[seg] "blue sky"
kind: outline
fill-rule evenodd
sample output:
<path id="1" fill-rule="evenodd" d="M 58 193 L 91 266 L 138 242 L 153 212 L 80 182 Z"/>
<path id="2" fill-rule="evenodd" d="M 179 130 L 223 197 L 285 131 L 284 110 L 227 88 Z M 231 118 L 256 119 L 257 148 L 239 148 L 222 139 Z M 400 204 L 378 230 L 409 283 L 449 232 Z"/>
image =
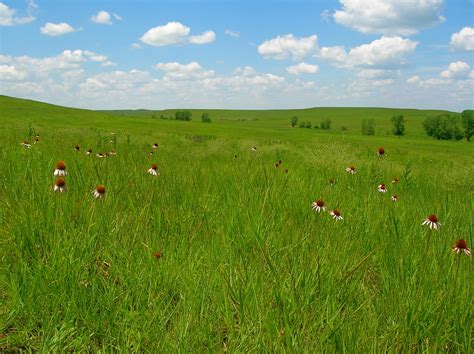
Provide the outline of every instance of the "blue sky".
<path id="1" fill-rule="evenodd" d="M 29 1 L 0 0 L 0 93 L 70 106 L 97 109 L 146 108 L 154 109 L 171 108 L 295 108 L 321 106 L 364 106 L 436 108 L 458 111 L 474 106 L 474 0 L 370 0 L 270 1 Z"/>

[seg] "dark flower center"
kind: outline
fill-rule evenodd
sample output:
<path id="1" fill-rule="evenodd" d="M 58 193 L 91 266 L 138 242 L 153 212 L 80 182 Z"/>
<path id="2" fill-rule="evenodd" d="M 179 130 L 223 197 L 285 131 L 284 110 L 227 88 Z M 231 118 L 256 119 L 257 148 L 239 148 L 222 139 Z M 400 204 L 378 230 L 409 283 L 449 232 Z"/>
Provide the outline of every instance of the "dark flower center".
<path id="1" fill-rule="evenodd" d="M 317 199 L 316 204 L 318 207 L 323 207 L 325 204 L 323 200 L 318 200 Z"/>
<path id="2" fill-rule="evenodd" d="M 428 216 L 428 220 L 434 223 L 437 223 L 438 221 L 438 217 L 437 219 L 436 215 L 433 214 Z"/>
<path id="3" fill-rule="evenodd" d="M 457 241 L 456 242 L 456 248 L 461 249 L 466 249 L 468 248 L 467 243 L 465 240 L 461 239 Z"/>

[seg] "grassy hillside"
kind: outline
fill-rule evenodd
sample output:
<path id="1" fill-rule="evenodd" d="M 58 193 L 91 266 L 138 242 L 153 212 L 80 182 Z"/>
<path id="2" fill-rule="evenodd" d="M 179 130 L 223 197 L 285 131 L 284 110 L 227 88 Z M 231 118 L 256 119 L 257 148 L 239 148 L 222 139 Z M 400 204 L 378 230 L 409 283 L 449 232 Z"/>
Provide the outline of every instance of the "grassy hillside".
<path id="1" fill-rule="evenodd" d="M 473 257 L 451 252 L 456 239 L 465 239 L 470 247 L 474 244 L 474 147 L 466 141 L 436 141 L 414 133 L 402 138 L 384 135 L 362 136 L 353 120 L 378 111 L 378 120 L 389 119 L 394 110 L 362 109 L 330 109 L 334 123 L 354 127 L 350 133 L 288 128 L 288 111 L 211 111 L 212 124 L 153 119 L 146 114 L 133 116 L 66 108 L 0 96 L 0 294 L 0 351 L 89 352 L 284 352 L 472 352 L 474 343 L 472 315 Z M 64 160 L 67 170 L 65 193 L 55 193 L 53 171 L 58 160 Z M 442 226 L 434 231 L 421 222 L 434 213 Z M 404 111 L 412 123 L 423 118 L 427 111 Z M 100 183 L 107 188 L 104 199 L 95 199 L 92 193 Z M 327 209 L 318 213 L 310 205 L 322 198 Z M 27 138 L 31 143 L 38 133 L 40 141 L 28 148 L 19 144 Z M 152 163 L 158 164 L 159 176 L 146 173 Z M 118 154 L 100 159 L 94 154 L 114 150 Z M 329 212 L 338 209 L 344 219 L 336 222 Z M 379 159 L 374 151 L 382 145 L 387 153 Z M 358 168 L 354 176 L 344 171 L 351 164 Z M 380 184 L 385 183 L 388 193 L 377 191 Z M 160 147 L 149 155 L 155 141 Z M 395 176 L 401 183 L 390 183 Z M 83 153 L 91 147 L 93 155 Z"/>

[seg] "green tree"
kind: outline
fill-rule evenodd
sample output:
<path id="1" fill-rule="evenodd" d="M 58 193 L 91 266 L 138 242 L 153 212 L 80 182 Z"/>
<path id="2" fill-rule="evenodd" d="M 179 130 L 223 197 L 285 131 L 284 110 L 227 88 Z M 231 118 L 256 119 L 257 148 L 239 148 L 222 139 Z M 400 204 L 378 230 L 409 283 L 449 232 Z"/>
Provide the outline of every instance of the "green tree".
<path id="1" fill-rule="evenodd" d="M 458 140 L 462 139 L 464 135 L 462 130 L 460 126 L 461 120 L 459 115 L 444 113 L 436 116 L 427 117 L 423 123 L 423 127 L 428 136 L 430 136 L 439 140 L 449 140 L 453 139 Z"/>
<path id="2" fill-rule="evenodd" d="M 192 113 L 189 111 L 176 111 L 175 114 L 175 118 L 176 120 L 189 121 L 192 119 Z"/>
<path id="3" fill-rule="evenodd" d="M 207 113 L 203 113 L 201 117 L 202 122 L 207 123 L 211 123 L 210 115 Z"/>
<path id="4" fill-rule="evenodd" d="M 373 119 L 364 119 L 362 122 L 362 126 L 361 130 L 363 135 L 375 135 L 375 120 Z"/>
<path id="5" fill-rule="evenodd" d="M 474 110 L 464 110 L 461 114 L 462 125 L 464 129 L 464 133 L 467 140 L 467 141 L 471 141 L 471 139 L 474 134 Z"/>
<path id="6" fill-rule="evenodd" d="M 297 126 L 298 121 L 298 117 L 297 116 L 293 116 L 292 118 L 291 116 L 291 126 L 293 127 Z"/>
<path id="7" fill-rule="evenodd" d="M 320 128 L 323 130 L 330 130 L 331 128 L 332 121 L 328 118 L 328 119 L 323 120 L 320 125 Z"/>
<path id="8" fill-rule="evenodd" d="M 397 116 L 393 116 L 391 119 L 391 121 L 393 125 L 393 134 L 399 136 L 403 136 L 405 133 L 405 119 L 403 115 L 399 115 Z"/>

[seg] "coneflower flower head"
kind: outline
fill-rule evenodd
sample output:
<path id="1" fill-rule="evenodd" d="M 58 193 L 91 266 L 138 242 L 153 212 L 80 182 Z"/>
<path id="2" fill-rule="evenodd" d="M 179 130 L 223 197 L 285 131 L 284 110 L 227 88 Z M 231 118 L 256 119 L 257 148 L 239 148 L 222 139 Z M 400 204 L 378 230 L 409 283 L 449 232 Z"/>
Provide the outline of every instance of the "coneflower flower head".
<path id="1" fill-rule="evenodd" d="M 330 214 L 334 220 L 338 221 L 343 220 L 343 216 L 342 218 L 340 211 L 338 209 L 334 209 L 334 210 L 330 212 Z"/>
<path id="2" fill-rule="evenodd" d="M 347 173 L 354 174 L 356 173 L 356 169 L 355 166 L 350 166 L 345 169 L 345 170 Z"/>
<path id="3" fill-rule="evenodd" d="M 66 183 L 64 179 L 65 178 L 59 177 L 55 180 L 54 187 L 54 192 L 58 192 L 61 193 L 65 191 L 66 189 Z"/>
<path id="4" fill-rule="evenodd" d="M 432 229 L 438 230 L 441 225 L 438 220 L 437 216 L 433 214 L 431 214 L 423 221 L 422 225 L 427 225 Z"/>
<path id="5" fill-rule="evenodd" d="M 91 155 L 92 153 L 92 149 L 88 149 L 86 152 L 86 155 Z"/>
<path id="6" fill-rule="evenodd" d="M 383 147 L 378 147 L 377 152 L 378 157 L 382 157 L 385 153 L 385 151 Z"/>
<path id="7" fill-rule="evenodd" d="M 31 146 L 27 140 L 24 140 L 22 144 L 21 145 L 27 148 L 30 148 Z"/>
<path id="8" fill-rule="evenodd" d="M 153 150 L 154 149 L 157 149 L 158 147 L 158 143 L 156 143 L 152 145 Z"/>
<path id="9" fill-rule="evenodd" d="M 100 152 L 96 154 L 96 157 L 101 158 L 105 157 L 103 153 Z"/>
<path id="10" fill-rule="evenodd" d="M 39 137 L 36 137 L 35 140 L 34 144 L 40 143 L 38 142 L 40 141 Z"/>
<path id="11" fill-rule="evenodd" d="M 472 255 L 471 254 L 471 250 L 468 246 L 466 241 L 463 239 L 459 239 L 455 244 L 452 251 L 458 254 L 461 252 L 463 252 L 468 256 Z"/>
<path id="12" fill-rule="evenodd" d="M 257 151 L 257 147 L 255 146 L 254 145 L 251 149 L 252 152 L 256 152 Z"/>
<path id="13" fill-rule="evenodd" d="M 396 202 L 398 199 L 399 198 L 398 195 L 392 195 L 391 198 L 392 201 Z"/>
<path id="14" fill-rule="evenodd" d="M 153 163 L 149 169 L 146 171 L 150 174 L 154 176 L 157 176 L 159 174 L 158 167 L 156 163 Z"/>
<path id="15" fill-rule="evenodd" d="M 328 181 L 331 186 L 335 184 L 335 183 L 334 179 L 331 179 Z"/>
<path id="16" fill-rule="evenodd" d="M 326 210 L 325 203 L 323 200 L 319 199 L 312 203 L 312 209 L 319 213 Z"/>
<path id="17" fill-rule="evenodd" d="M 58 161 L 55 167 L 54 174 L 54 176 L 65 176 L 67 175 L 66 166 L 64 162 L 65 161 L 59 160 L 61 161 Z"/>
<path id="18" fill-rule="evenodd" d="M 109 154 L 109 155 L 114 156 L 117 154 L 115 150 L 114 149 L 110 151 Z"/>
<path id="19" fill-rule="evenodd" d="M 384 183 L 380 183 L 382 184 L 378 185 L 378 191 L 382 193 L 388 192 L 387 191 L 387 190 Z"/>
<path id="20" fill-rule="evenodd" d="M 98 185 L 94 191 L 92 192 L 94 197 L 97 198 L 103 198 L 105 195 L 106 190 L 104 185 Z"/>
<path id="21" fill-rule="evenodd" d="M 400 182 L 398 178 L 394 177 L 396 178 L 393 178 L 391 183 L 394 184 L 398 184 Z"/>
<path id="22" fill-rule="evenodd" d="M 79 145 L 75 145 L 74 151 L 75 150 L 76 152 L 80 151 L 80 146 Z"/>

